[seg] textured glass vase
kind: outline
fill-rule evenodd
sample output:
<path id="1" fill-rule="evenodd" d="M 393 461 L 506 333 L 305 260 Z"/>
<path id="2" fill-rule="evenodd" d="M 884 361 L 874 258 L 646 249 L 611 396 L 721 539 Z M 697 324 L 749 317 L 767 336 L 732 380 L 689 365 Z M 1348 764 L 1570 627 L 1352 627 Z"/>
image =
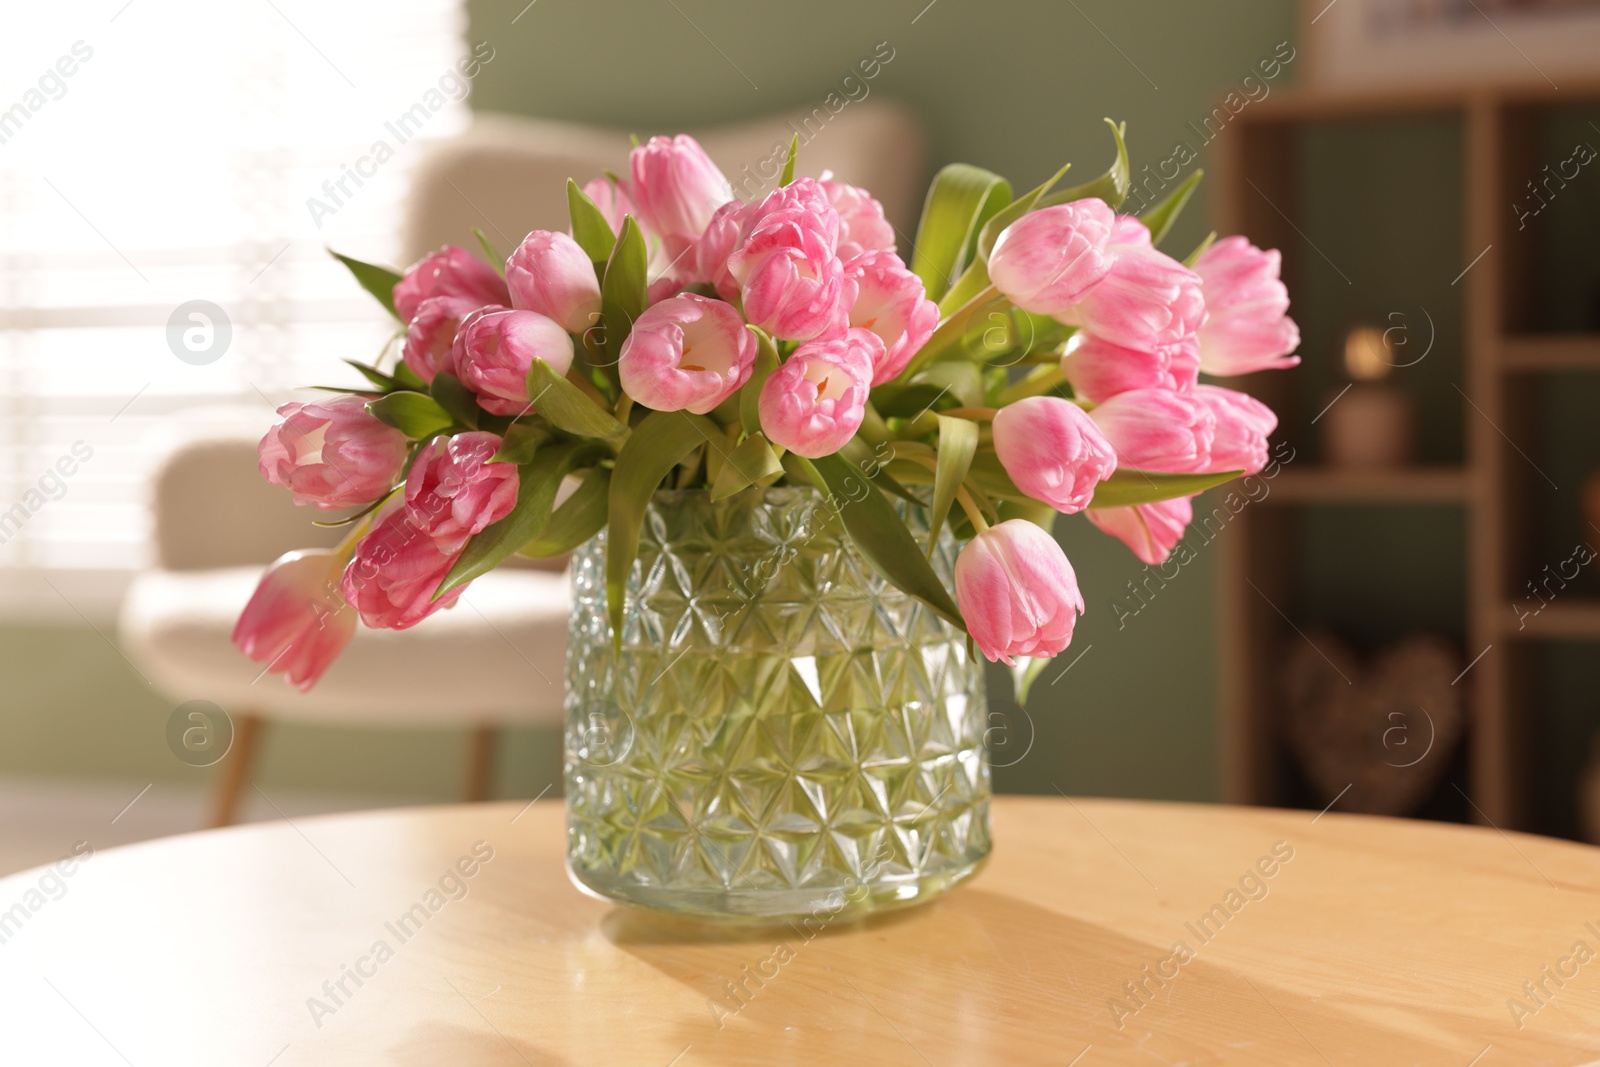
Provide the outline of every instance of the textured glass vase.
<path id="1" fill-rule="evenodd" d="M 840 531 L 821 495 L 808 489 L 748 490 L 715 504 L 704 491 L 659 492 L 647 512 L 637 561 L 628 584 L 620 659 L 614 657 L 606 610 L 604 534 L 579 549 L 573 561 L 574 602 L 567 659 L 565 768 L 569 871 L 581 889 L 613 902 L 723 919 L 830 918 L 925 900 L 973 874 L 990 850 L 990 771 L 985 750 L 983 664 L 971 658 L 958 631 L 874 573 Z M 946 531 L 933 554 L 934 569 L 948 582 L 958 546 Z"/>

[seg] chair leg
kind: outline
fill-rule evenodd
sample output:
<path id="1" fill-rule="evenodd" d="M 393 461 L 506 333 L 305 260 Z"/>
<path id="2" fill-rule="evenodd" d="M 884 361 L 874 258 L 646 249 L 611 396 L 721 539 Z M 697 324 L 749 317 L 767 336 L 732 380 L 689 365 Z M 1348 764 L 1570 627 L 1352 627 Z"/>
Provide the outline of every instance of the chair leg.
<path id="1" fill-rule="evenodd" d="M 469 745 L 465 792 L 465 799 L 469 802 L 480 802 L 489 799 L 492 787 L 498 734 L 498 730 L 495 726 L 484 725 L 473 728 L 469 737 Z"/>
<path id="2" fill-rule="evenodd" d="M 211 827 L 218 828 L 232 825 L 237 815 L 242 795 L 251 778 L 251 773 L 264 721 L 260 716 L 246 713 L 234 717 L 234 735 L 232 747 L 220 765 L 213 789 Z"/>

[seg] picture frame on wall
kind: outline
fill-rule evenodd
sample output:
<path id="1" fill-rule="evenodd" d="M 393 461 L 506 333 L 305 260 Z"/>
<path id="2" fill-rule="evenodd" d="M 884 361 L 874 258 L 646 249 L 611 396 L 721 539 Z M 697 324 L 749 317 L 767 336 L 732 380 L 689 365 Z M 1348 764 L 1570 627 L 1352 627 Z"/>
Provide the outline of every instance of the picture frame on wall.
<path id="1" fill-rule="evenodd" d="M 1600 79 L 1600 0 L 1302 0 L 1300 30 L 1308 55 L 1308 81 L 1324 88 L 1456 88 L 1477 84 L 1545 84 L 1559 88 L 1563 79 Z"/>

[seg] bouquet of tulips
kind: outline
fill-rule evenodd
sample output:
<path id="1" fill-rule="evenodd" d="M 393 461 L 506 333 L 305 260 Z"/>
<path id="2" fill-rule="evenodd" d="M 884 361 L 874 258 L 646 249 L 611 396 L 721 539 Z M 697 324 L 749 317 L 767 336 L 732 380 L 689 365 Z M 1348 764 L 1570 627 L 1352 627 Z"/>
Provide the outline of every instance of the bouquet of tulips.
<path id="1" fill-rule="evenodd" d="M 888 580 L 966 632 L 990 661 L 1037 663 L 1065 649 L 1085 605 L 1072 566 L 1050 532 L 1055 514 L 1081 512 L 1151 565 L 1164 561 L 1189 524 L 1193 494 L 1264 465 L 1275 415 L 1248 395 L 1198 380 L 1293 365 L 1298 338 L 1275 252 L 1213 235 L 1182 262 L 1158 249 L 1201 175 L 1197 172 L 1139 218 L 1116 214 L 1130 184 L 1123 130 L 1114 124 L 1115 163 L 1092 182 L 1059 189 L 1068 168 L 1018 197 L 998 175 L 966 164 L 944 167 L 930 187 L 908 265 L 880 205 L 868 191 L 831 178 L 794 177 L 794 144 L 778 187 L 758 201 L 735 200 L 725 177 L 690 136 L 656 137 L 632 150 L 626 175 L 568 184 L 569 232 L 534 231 L 504 260 L 478 235 L 488 262 L 456 246 L 430 254 L 402 274 L 340 257 L 402 325 L 401 358 L 389 369 L 352 362 L 370 386 L 284 407 L 259 448 L 261 475 L 322 510 L 359 508 L 339 549 L 290 553 L 266 572 L 233 636 L 243 652 L 308 689 L 348 642 L 355 626 L 405 629 L 456 600 L 467 583 L 515 555 L 557 557 L 606 529 L 608 607 L 617 633 L 647 504 L 660 486 L 708 490 L 713 500 L 774 483 L 817 487 L 857 549 Z M 927 561 L 944 527 L 965 540 L 949 591 Z M 906 508 L 925 509 L 926 542 L 920 544 L 905 521 Z"/>

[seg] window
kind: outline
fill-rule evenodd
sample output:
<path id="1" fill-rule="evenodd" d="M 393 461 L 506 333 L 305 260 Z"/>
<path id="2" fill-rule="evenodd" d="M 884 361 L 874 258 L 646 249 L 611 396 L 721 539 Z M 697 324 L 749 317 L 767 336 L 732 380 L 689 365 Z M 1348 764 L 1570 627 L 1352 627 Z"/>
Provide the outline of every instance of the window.
<path id="1" fill-rule="evenodd" d="M 374 359 L 394 326 L 326 253 L 325 245 L 376 262 L 395 263 L 406 176 L 431 141 L 463 129 L 474 58 L 463 37 L 459 0 L 230 0 L 110 0 L 89 5 L 23 5 L 9 12 L 0 44 L 0 612 L 102 615 L 146 557 L 145 478 L 176 413 L 202 405 L 248 405 L 264 425 L 298 385 L 354 381 L 339 358 Z"/>

